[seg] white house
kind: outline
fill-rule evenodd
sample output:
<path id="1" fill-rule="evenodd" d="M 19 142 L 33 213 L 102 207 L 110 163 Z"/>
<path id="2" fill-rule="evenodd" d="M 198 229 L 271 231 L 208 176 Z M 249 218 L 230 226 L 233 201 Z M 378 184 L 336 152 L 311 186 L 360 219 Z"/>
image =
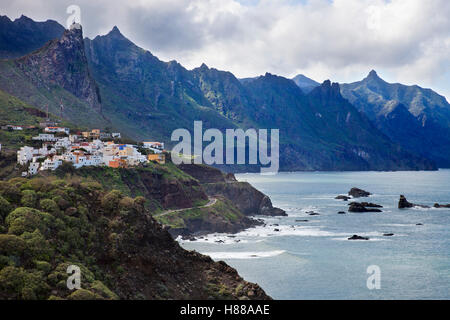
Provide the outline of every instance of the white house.
<path id="1" fill-rule="evenodd" d="M 121 133 L 111 133 L 112 138 L 121 138 Z"/>
<path id="2" fill-rule="evenodd" d="M 56 170 L 62 163 L 63 162 L 55 157 L 54 159 L 47 158 L 43 163 L 41 169 L 42 170 Z"/>
<path id="3" fill-rule="evenodd" d="M 71 143 L 74 143 L 78 141 L 79 139 L 78 135 L 69 135 L 69 139 Z"/>
<path id="4" fill-rule="evenodd" d="M 44 141 L 55 142 L 59 139 L 55 137 L 54 134 L 45 134 L 41 133 L 37 136 L 31 138 L 34 140 Z"/>
<path id="5" fill-rule="evenodd" d="M 70 131 L 70 129 L 69 128 L 59 127 L 46 127 L 44 130 L 45 132 L 50 133 L 64 133 L 68 135 L 69 135 Z"/>
<path id="6" fill-rule="evenodd" d="M 151 150 L 156 153 L 161 153 L 164 149 L 164 143 L 158 142 L 143 142 L 143 147 Z"/>
<path id="7" fill-rule="evenodd" d="M 37 174 L 37 173 L 39 169 L 40 163 L 38 162 L 31 162 L 28 169 L 28 173 L 29 175 L 33 175 Z"/>
<path id="8" fill-rule="evenodd" d="M 34 149 L 32 147 L 24 146 L 25 147 L 21 147 L 17 152 L 17 161 L 20 165 L 24 165 L 30 161 L 33 157 L 33 153 Z"/>
<path id="9" fill-rule="evenodd" d="M 71 144 L 69 138 L 65 137 L 60 139 L 55 143 L 55 148 L 58 149 L 66 148 L 67 149 Z"/>

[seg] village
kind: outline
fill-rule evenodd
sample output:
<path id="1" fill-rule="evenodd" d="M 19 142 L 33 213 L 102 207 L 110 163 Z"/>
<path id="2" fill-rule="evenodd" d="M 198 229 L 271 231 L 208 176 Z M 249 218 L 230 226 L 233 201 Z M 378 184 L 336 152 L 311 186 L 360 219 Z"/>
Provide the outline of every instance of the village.
<path id="1" fill-rule="evenodd" d="M 41 127 L 43 131 L 36 136 L 32 137 L 33 142 L 36 142 L 35 146 L 23 146 L 17 152 L 17 163 L 22 166 L 28 168 L 22 172 L 22 177 L 32 176 L 43 170 L 55 170 L 65 162 L 71 163 L 75 169 L 88 166 L 106 166 L 114 168 L 126 168 L 140 165 L 153 161 L 161 164 L 165 163 L 164 142 L 143 142 L 138 145 L 132 144 L 120 143 L 121 138 L 121 134 L 117 132 L 113 133 L 103 132 L 99 129 L 94 129 L 90 131 L 71 133 L 69 128 L 56 126 L 56 123 L 45 123 Z M 14 126 L 15 127 L 8 130 L 24 130 L 19 126 Z"/>

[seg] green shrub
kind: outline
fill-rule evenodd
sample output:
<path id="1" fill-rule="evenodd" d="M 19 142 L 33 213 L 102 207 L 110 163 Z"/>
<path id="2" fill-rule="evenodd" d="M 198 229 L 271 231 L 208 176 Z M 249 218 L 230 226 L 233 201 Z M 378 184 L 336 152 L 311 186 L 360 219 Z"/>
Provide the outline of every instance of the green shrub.
<path id="1" fill-rule="evenodd" d="M 24 190 L 22 191 L 22 195 L 21 202 L 22 206 L 26 207 L 30 207 L 32 208 L 36 207 L 37 201 L 37 195 L 35 191 L 31 190 Z"/>
<path id="2" fill-rule="evenodd" d="M 79 289 L 71 293 L 67 298 L 70 300 L 97 300 L 102 298 L 98 295 L 88 290 L 84 289 Z"/>
<path id="3" fill-rule="evenodd" d="M 37 229 L 38 229 L 44 234 L 48 232 L 54 219 L 51 215 L 32 208 L 24 207 L 19 207 L 13 211 L 7 216 L 5 221 L 8 228 L 8 233 L 11 234 L 20 235 L 25 232 L 32 232 Z"/>
<path id="4" fill-rule="evenodd" d="M 111 191 L 105 195 L 101 201 L 102 208 L 104 209 L 106 214 L 112 214 L 116 212 L 119 206 L 119 204 L 122 198 L 123 197 L 121 192 L 117 190 L 113 190 Z"/>
<path id="5" fill-rule="evenodd" d="M 51 214 L 54 216 L 60 216 L 61 213 L 59 207 L 55 201 L 51 199 L 44 199 L 40 201 L 40 207 L 42 210 Z"/>
<path id="6" fill-rule="evenodd" d="M 54 253 L 53 249 L 38 229 L 31 233 L 29 232 L 24 232 L 20 237 L 25 241 L 27 248 L 27 253 L 30 257 L 29 258 L 35 259 L 43 261 L 50 261 Z"/>
<path id="7" fill-rule="evenodd" d="M 106 286 L 100 281 L 96 280 L 91 284 L 91 290 L 93 291 L 102 297 L 106 299 L 114 300 L 118 300 L 120 298 Z"/>
<path id="8" fill-rule="evenodd" d="M 132 210 L 134 207 L 134 201 L 132 198 L 128 197 L 124 197 L 124 198 L 120 200 L 119 204 L 119 208 L 122 212 L 122 210 L 127 211 Z"/>
<path id="9" fill-rule="evenodd" d="M 0 254 L 6 255 L 9 256 L 11 255 L 16 256 L 21 255 L 25 249 L 26 245 L 26 242 L 21 238 L 17 236 L 13 235 L 4 234 L 0 234 Z"/>
<path id="10" fill-rule="evenodd" d="M 0 181 L 0 195 L 10 202 L 11 203 L 19 203 L 20 200 L 22 196 L 22 194 L 19 188 L 14 184 L 9 181 L 8 182 L 2 181 Z"/>
<path id="11" fill-rule="evenodd" d="M 37 299 L 45 299 L 49 289 L 42 272 L 38 271 L 27 271 L 22 268 L 13 267 L 13 266 L 4 267 L 0 272 L 0 294 L 7 294 L 8 298 L 17 299 L 24 299 L 28 300 Z"/>
<path id="12" fill-rule="evenodd" d="M 61 210 L 63 210 L 63 211 L 71 206 L 71 203 L 65 199 L 60 195 L 56 195 L 58 196 L 53 197 L 53 201 L 58 205 Z"/>
<path id="13" fill-rule="evenodd" d="M 0 197 L 0 222 L 5 219 L 7 215 L 11 212 L 12 208 L 11 204 L 5 199 L 1 196 Z"/>
<path id="14" fill-rule="evenodd" d="M 49 273 L 51 269 L 51 264 L 45 261 L 43 261 L 35 260 L 34 262 L 37 269 L 41 271 L 45 274 Z"/>

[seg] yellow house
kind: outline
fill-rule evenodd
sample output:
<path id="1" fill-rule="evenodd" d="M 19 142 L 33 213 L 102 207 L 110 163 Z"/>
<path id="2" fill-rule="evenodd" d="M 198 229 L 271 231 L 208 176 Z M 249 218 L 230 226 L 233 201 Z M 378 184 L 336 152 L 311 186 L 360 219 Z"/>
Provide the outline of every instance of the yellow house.
<path id="1" fill-rule="evenodd" d="M 161 153 L 157 154 L 148 154 L 147 157 L 149 161 L 155 161 L 160 164 L 164 164 L 165 162 L 165 154 Z"/>

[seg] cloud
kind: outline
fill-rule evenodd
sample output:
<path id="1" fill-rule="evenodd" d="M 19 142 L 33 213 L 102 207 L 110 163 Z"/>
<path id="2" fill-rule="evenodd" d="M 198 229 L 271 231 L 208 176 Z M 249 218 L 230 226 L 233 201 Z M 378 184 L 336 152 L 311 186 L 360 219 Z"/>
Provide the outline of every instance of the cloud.
<path id="1" fill-rule="evenodd" d="M 386 80 L 431 87 L 450 97 L 448 82 L 450 71 L 450 1 L 446 0 L 308 0 L 239 0 L 142 0 L 126 2 L 115 0 L 103 0 L 95 1 L 79 0 L 76 4 L 81 7 L 84 30 L 89 37 L 106 33 L 115 25 L 130 39 L 164 60 L 175 59 L 190 69 L 204 63 L 219 69 L 228 70 L 240 77 L 249 77 L 269 72 L 291 77 L 298 73 L 303 73 L 319 81 L 330 78 L 335 81 L 347 82 L 357 80 L 366 75 L 370 69 L 376 69 Z M 67 17 L 65 10 L 73 1 L 40 0 L 7 2 L 2 0 L 2 12 L 14 18 L 23 13 L 35 19 L 44 20 L 50 17 L 64 24 Z"/>

